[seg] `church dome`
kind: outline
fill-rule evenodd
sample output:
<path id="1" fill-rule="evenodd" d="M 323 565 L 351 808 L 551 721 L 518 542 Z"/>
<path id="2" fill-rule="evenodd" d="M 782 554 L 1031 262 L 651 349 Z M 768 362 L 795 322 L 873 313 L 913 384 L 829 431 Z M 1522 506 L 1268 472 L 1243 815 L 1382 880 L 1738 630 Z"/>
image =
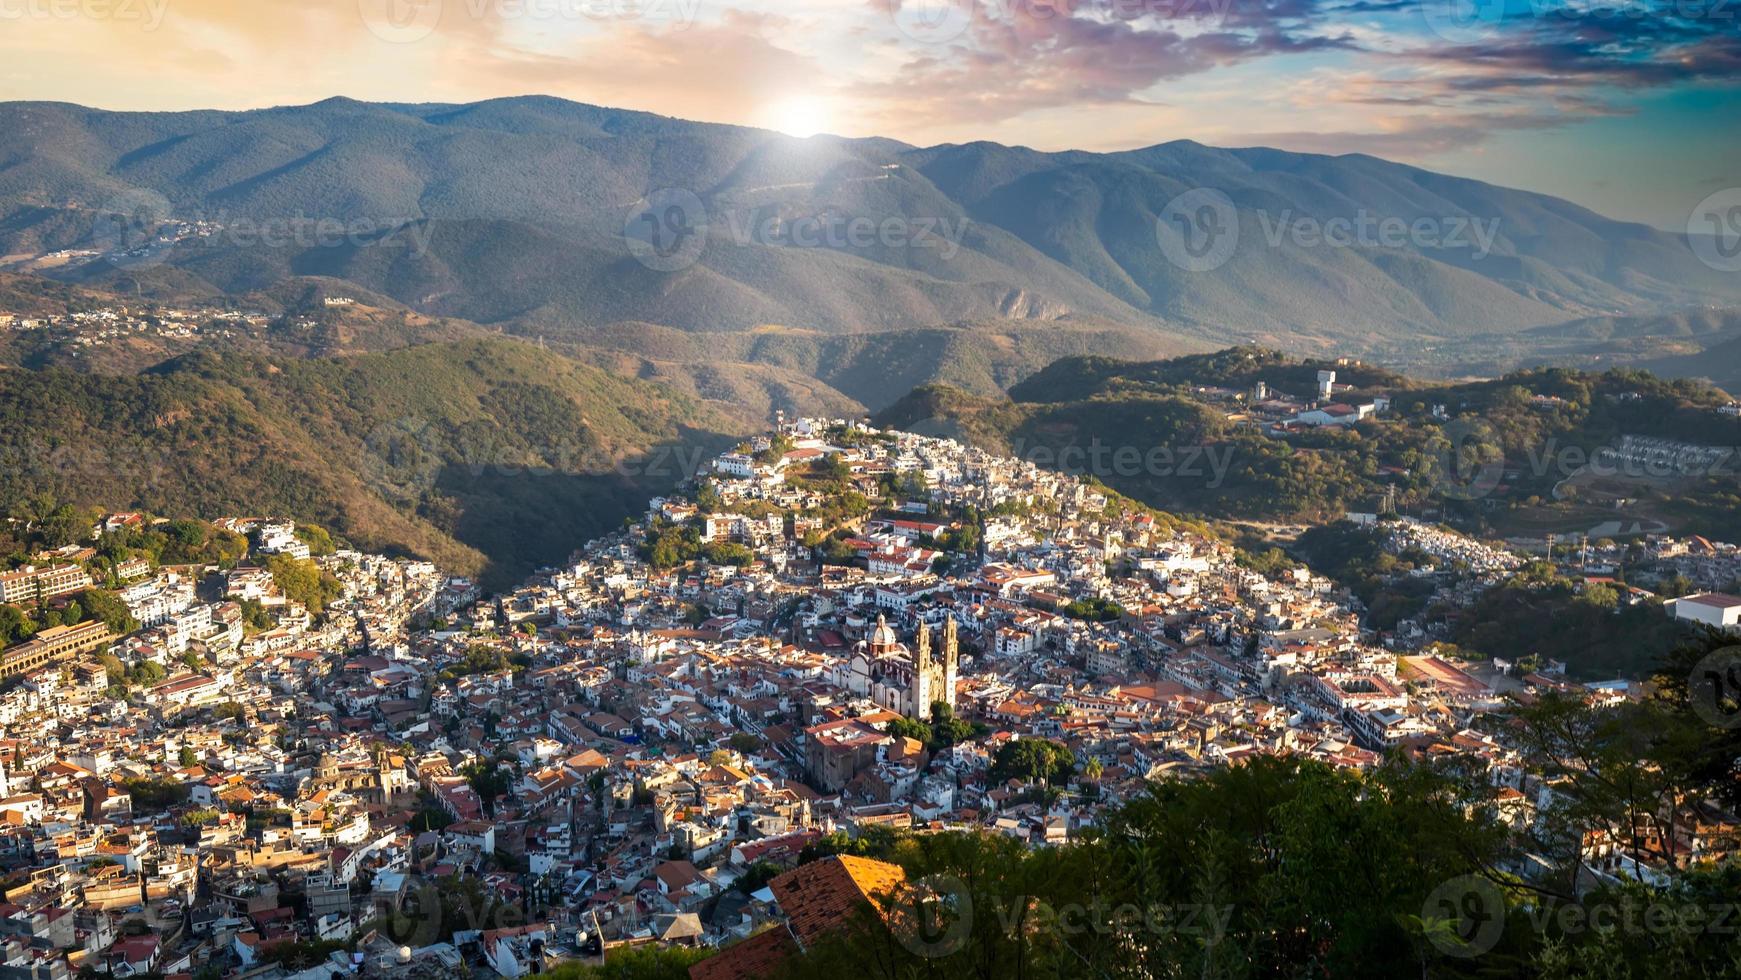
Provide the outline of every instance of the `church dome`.
<path id="1" fill-rule="evenodd" d="M 885 616 L 879 614 L 876 627 L 870 635 L 870 644 L 873 652 L 878 653 L 893 650 L 898 644 L 898 639 L 894 630 L 887 624 Z"/>

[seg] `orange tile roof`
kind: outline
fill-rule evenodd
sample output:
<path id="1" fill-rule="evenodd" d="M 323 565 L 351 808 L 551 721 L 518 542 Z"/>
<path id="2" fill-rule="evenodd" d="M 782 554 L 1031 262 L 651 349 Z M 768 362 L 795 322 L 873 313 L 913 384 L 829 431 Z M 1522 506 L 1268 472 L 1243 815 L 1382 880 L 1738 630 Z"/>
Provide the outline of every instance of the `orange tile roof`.
<path id="1" fill-rule="evenodd" d="M 719 953 L 689 966 L 690 980 L 752 980 L 770 975 L 785 960 L 799 950 L 786 927 L 776 926 L 728 947 Z"/>
<path id="2" fill-rule="evenodd" d="M 770 885 L 783 911 L 788 915 L 793 932 L 803 946 L 809 946 L 822 936 L 843 926 L 866 901 L 880 908 L 880 900 L 906 881 L 905 873 L 899 866 L 861 857 L 837 855 L 799 867 L 772 879 Z"/>

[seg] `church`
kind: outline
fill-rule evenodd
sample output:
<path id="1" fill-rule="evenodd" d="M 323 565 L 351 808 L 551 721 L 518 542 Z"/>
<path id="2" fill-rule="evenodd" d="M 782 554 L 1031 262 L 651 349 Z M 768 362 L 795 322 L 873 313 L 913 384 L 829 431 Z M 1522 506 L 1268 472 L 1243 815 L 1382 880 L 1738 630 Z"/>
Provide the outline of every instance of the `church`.
<path id="1" fill-rule="evenodd" d="M 913 651 L 900 641 L 884 616 L 879 615 L 876 625 L 868 638 L 857 643 L 849 660 L 845 685 L 854 695 L 867 697 L 884 707 L 908 717 L 923 720 L 929 719 L 933 702 L 942 702 L 955 709 L 958 660 L 956 622 L 951 616 L 944 625 L 941 657 L 932 652 L 930 625 L 921 622 Z"/>

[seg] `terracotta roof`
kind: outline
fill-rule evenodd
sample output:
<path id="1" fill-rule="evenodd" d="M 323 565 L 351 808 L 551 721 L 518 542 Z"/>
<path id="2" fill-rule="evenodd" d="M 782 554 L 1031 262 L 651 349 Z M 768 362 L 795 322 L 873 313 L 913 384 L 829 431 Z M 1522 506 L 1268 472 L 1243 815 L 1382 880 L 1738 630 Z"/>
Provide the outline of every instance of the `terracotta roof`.
<path id="1" fill-rule="evenodd" d="M 905 874 L 898 866 L 866 858 L 837 855 L 804 865 L 776 877 L 769 883 L 781 907 L 788 916 L 792 930 L 802 945 L 809 946 L 822 936 L 846 924 L 865 901 L 880 906 L 879 899 L 906 881 Z"/>
<path id="2" fill-rule="evenodd" d="M 1679 600 L 1704 606 L 1723 609 L 1741 606 L 1741 597 L 1717 593 L 1705 593 L 1685 597 Z"/>
<path id="3" fill-rule="evenodd" d="M 728 947 L 717 954 L 690 966 L 689 973 L 691 980 L 752 980 L 770 975 L 787 958 L 797 952 L 797 945 L 785 927 L 777 926 Z"/>

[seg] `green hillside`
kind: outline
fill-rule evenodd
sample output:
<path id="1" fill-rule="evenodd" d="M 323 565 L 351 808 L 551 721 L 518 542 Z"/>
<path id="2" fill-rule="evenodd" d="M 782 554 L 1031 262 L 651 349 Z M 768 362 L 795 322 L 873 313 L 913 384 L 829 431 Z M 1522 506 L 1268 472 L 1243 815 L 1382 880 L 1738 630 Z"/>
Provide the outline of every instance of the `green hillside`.
<path id="1" fill-rule="evenodd" d="M 773 407 L 839 414 L 847 400 L 861 408 L 881 409 L 912 388 L 939 382 L 981 394 L 996 394 L 1037 373 L 1060 358 L 1096 353 L 1139 359 L 1176 354 L 1202 346 L 1106 321 L 1073 317 L 1042 323 L 1018 320 L 993 320 L 845 335 L 779 326 L 763 326 L 748 330 L 699 334 L 643 323 L 624 323 L 594 330 L 548 331 L 527 325 L 518 332 L 564 343 L 563 349 L 592 362 L 618 351 L 646 360 L 650 373 L 684 377 L 701 392 L 716 386 L 777 383 L 784 390 L 770 392 Z M 744 390 L 736 396 L 763 401 Z"/>
<path id="2" fill-rule="evenodd" d="M 746 426 L 725 411 L 663 386 L 617 377 L 510 339 L 440 343 L 332 360 L 196 353 L 135 377 L 103 377 L 59 371 L 0 372 L 0 503 L 43 491 L 73 503 L 207 516 L 262 513 L 288 516 L 329 526 L 362 547 L 420 553 L 500 585 L 540 563 L 560 560 L 574 547 L 642 507 L 649 494 L 682 478 L 701 452 Z"/>
<path id="3" fill-rule="evenodd" d="M 1008 397 L 988 397 L 937 384 L 917 389 L 877 416 L 882 424 L 959 436 L 984 447 L 1075 470 L 1158 508 L 1233 520 L 1284 522 L 1336 519 L 1392 488 L 1404 513 L 1453 521 L 1482 534 L 1576 533 L 1613 521 L 1661 524 L 1733 540 L 1741 535 L 1741 482 L 1733 465 L 1694 474 L 1641 474 L 1649 478 L 1584 480 L 1561 486 L 1595 450 L 1629 434 L 1720 447 L 1741 446 L 1741 421 L 1716 412 L 1728 395 L 1699 381 L 1668 381 L 1640 371 L 1583 372 L 1561 369 L 1522 370 L 1488 382 L 1428 383 L 1367 365 L 1296 359 L 1262 349 L 1237 349 L 1158 362 L 1127 362 L 1106 358 L 1066 358 L 1012 387 Z M 1328 368 L 1355 389 L 1337 398 L 1354 402 L 1382 392 L 1392 398 L 1389 412 L 1346 429 L 1328 427 L 1279 437 L 1246 419 L 1247 393 L 1260 380 L 1276 391 L 1309 398 L 1318 370 Z M 1469 478 L 1483 473 L 1492 481 L 1468 493 Z"/>

